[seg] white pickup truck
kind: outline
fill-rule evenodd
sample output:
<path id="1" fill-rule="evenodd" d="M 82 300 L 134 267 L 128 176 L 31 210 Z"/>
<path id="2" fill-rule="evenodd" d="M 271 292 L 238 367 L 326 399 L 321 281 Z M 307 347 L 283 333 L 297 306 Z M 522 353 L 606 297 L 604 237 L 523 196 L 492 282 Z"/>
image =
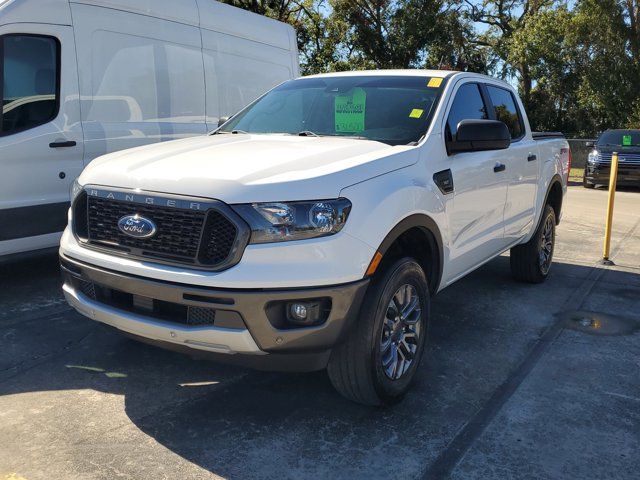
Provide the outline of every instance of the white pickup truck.
<path id="1" fill-rule="evenodd" d="M 284 82 L 234 116 L 212 134 L 109 154 L 89 164 L 74 186 L 69 221 L 60 248 L 66 300 L 81 313 L 146 342 L 263 369 L 310 371 L 326 368 L 336 390 L 356 402 L 372 405 L 394 403 L 407 392 L 424 352 L 430 324 L 430 297 L 486 262 L 509 249 L 514 278 L 534 283 L 543 281 L 549 273 L 570 163 L 569 143 L 558 133 L 532 134 L 521 102 L 509 84 L 479 74 L 417 70 L 357 72 L 312 76 Z"/>

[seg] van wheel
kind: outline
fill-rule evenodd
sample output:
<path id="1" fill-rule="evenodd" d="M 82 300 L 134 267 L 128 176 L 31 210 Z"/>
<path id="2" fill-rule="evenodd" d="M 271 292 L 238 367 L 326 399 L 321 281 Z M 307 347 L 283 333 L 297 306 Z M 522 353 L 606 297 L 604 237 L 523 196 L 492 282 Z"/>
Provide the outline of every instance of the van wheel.
<path id="1" fill-rule="evenodd" d="M 419 264 L 411 258 L 402 258 L 377 274 L 368 289 L 357 322 L 345 342 L 334 348 L 328 366 L 328 375 L 335 388 L 344 396 L 352 401 L 366 405 L 377 406 L 394 403 L 400 400 L 409 389 L 423 354 L 428 334 L 430 301 L 425 273 Z"/>
<path id="2" fill-rule="evenodd" d="M 555 233 L 556 219 L 554 209 L 550 206 L 546 204 L 542 219 L 534 235 L 530 241 L 525 244 L 516 246 L 510 250 L 510 263 L 512 275 L 517 280 L 529 283 L 542 283 L 547 277 L 552 263 L 555 244 Z"/>

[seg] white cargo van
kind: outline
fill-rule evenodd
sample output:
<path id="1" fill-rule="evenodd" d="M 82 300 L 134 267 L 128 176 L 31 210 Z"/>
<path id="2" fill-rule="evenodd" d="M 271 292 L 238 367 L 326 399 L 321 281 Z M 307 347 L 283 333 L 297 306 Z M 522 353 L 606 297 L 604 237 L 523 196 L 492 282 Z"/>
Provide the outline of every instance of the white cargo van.
<path id="1" fill-rule="evenodd" d="M 234 113 L 272 87 L 299 74 L 295 31 L 289 25 L 210 0 L 0 0 L 0 91 L 2 95 L 2 109 L 0 113 L 0 261 L 14 254 L 56 247 L 67 220 L 70 185 L 90 161 L 103 154 L 156 142 L 203 134 L 217 127 L 219 118 Z"/>

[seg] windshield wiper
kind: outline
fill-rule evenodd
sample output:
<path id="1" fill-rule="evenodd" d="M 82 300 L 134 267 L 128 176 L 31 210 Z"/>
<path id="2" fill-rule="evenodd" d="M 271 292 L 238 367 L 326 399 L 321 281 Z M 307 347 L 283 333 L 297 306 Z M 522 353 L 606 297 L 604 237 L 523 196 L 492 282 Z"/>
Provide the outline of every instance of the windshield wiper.
<path id="1" fill-rule="evenodd" d="M 243 130 L 241 130 L 236 129 L 236 130 L 229 131 L 225 131 L 219 130 L 212 133 L 214 134 L 250 134 L 250 133 Z"/>

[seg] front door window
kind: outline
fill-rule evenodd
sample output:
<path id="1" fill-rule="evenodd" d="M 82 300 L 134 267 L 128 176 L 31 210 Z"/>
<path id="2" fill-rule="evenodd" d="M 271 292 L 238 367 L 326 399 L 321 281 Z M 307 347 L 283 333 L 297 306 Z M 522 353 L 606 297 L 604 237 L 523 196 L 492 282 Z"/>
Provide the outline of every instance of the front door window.
<path id="1" fill-rule="evenodd" d="M 49 122 L 57 116 L 59 105 L 59 42 L 52 37 L 33 35 L 11 34 L 0 37 L 0 72 L 2 72 L 2 81 L 0 90 L 2 94 L 2 114 L 0 118 L 0 137 L 32 128 Z"/>

